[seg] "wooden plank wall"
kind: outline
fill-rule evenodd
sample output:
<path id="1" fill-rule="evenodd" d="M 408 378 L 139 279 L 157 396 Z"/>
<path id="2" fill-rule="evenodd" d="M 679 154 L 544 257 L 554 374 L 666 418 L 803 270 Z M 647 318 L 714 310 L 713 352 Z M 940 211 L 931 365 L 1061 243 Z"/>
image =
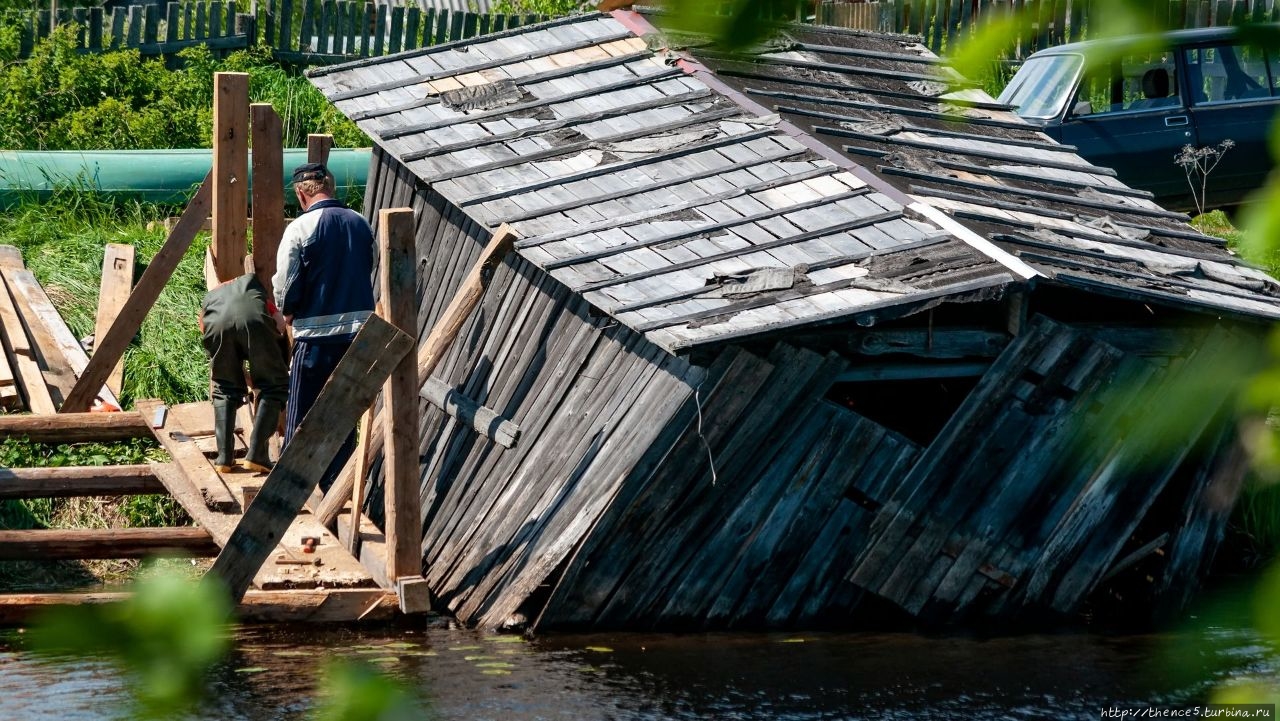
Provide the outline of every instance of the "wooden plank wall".
<path id="1" fill-rule="evenodd" d="M 213 0 L 209 2 L 173 2 L 113 8 L 109 13 L 103 7 L 58 9 L 58 24 L 79 24 L 77 47 L 86 53 L 135 48 L 143 57 L 172 55 L 192 45 L 205 45 L 216 54 L 266 44 L 278 61 L 300 65 L 335 63 L 355 58 L 388 54 L 458 40 L 465 40 L 546 20 L 547 15 L 489 14 L 443 10 L 351 0 L 269 0 L 259 3 L 258 15 L 236 13 L 236 3 L 229 0 Z M 50 35 L 50 10 L 29 13 L 7 13 L 3 19 L 21 29 L 20 57 L 29 57 L 36 42 Z"/>
<path id="2" fill-rule="evenodd" d="M 766 359 L 732 347 L 715 361 L 695 403 L 688 403 L 624 484 L 620 495 L 568 565 L 538 621 L 538 628 L 624 628 L 698 629 L 807 626 L 829 617 L 849 619 L 861 596 L 839 573 L 865 541 L 875 509 L 918 455 L 918 447 L 877 424 L 821 399 L 845 364 L 841 358 L 779 344 Z"/>
<path id="3" fill-rule="evenodd" d="M 435 375 L 473 401 L 489 407 L 521 426 L 520 440 L 511 448 L 502 447 L 430 404 L 423 405 L 422 434 L 425 575 L 437 597 L 464 621 L 495 625 L 509 615 L 560 563 L 612 496 L 630 466 L 691 391 L 703 372 L 660 350 L 630 330 L 592 315 L 586 302 L 515 255 L 499 267 L 480 306 L 461 330 Z M 419 320 L 425 333 L 438 318 L 487 239 L 487 232 L 470 222 L 432 191 L 418 186 L 397 161 L 376 154 L 366 209 L 411 204 L 417 211 Z M 381 501 L 381 458 L 373 466 L 368 508 L 373 518 Z"/>
<path id="4" fill-rule="evenodd" d="M 858 0 L 824 0 L 816 5 L 815 19 L 816 23 L 850 28 L 918 34 L 935 53 L 946 53 L 956 40 L 970 34 L 977 23 L 1018 12 L 1026 18 L 1020 42 L 1013 50 L 1013 56 L 1020 59 L 1040 49 L 1089 37 L 1091 10 L 1101 5 L 1091 0 L 880 0 L 873 2 Z M 1150 21 L 1171 29 L 1207 27 L 1246 22 L 1274 22 L 1280 19 L 1280 6 L 1273 0 L 1155 0 L 1151 5 Z"/>
<path id="5" fill-rule="evenodd" d="M 1206 393 L 1194 421 L 1177 427 L 1154 422 L 1176 385 L 1224 359 L 1223 354 L 1238 350 L 1218 332 L 1210 334 L 1193 357 L 1164 368 L 1123 352 L 1080 331 L 1040 317 L 1004 351 L 894 493 L 875 521 L 879 532 L 846 574 L 854 584 L 924 618 L 953 619 L 969 613 L 1006 614 L 1025 607 L 1068 613 L 1076 610 L 1109 568 L 1172 476 L 1186 464 L 1205 464 L 1187 453 L 1205 433 L 1222 433 L 1213 420 L 1226 395 Z"/>

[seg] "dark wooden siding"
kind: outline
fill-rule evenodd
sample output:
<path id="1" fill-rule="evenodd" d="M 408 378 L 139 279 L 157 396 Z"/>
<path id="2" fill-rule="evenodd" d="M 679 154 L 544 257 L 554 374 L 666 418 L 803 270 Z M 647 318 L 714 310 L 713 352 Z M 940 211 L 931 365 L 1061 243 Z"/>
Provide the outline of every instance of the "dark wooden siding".
<path id="1" fill-rule="evenodd" d="M 520 438 L 513 448 L 504 448 L 425 402 L 421 432 L 425 575 L 440 600 L 463 621 L 493 626 L 503 622 L 566 556 L 611 499 L 625 475 L 702 379 L 703 370 L 664 352 L 633 331 L 592 313 L 588 303 L 514 254 L 498 268 L 478 309 L 462 328 L 434 375 L 467 396 L 520 426 Z M 490 234 L 408 175 L 396 160 L 378 154 L 365 210 L 411 204 L 417 212 L 420 322 L 423 337 L 441 315 Z"/>
<path id="2" fill-rule="evenodd" d="M 732 347 L 723 353 L 711 368 L 696 400 L 673 424 L 626 481 L 618 497 L 570 563 L 539 620 L 538 627 L 708 628 L 805 625 L 826 613 L 851 613 L 859 595 L 839 577 L 841 558 L 847 564 L 866 539 L 865 533 L 878 505 L 874 498 L 887 495 L 917 454 L 919 448 L 897 435 L 821 398 L 846 364 L 837 354 L 825 356 L 783 344 L 766 359 Z"/>
<path id="3" fill-rule="evenodd" d="M 1191 378 L 1208 377 L 1207 369 L 1230 367 L 1230 355 L 1239 349 L 1221 332 L 1214 332 L 1182 361 L 1162 367 L 1122 352 L 1084 332 L 1038 317 L 1028 331 L 1011 343 L 897 489 L 877 519 L 875 539 L 862 553 L 847 577 L 859 587 L 894 602 L 915 615 L 953 619 L 971 610 L 1005 614 L 1023 606 L 1072 613 L 1102 578 L 1167 483 L 1185 464 L 1206 464 L 1206 459 L 1189 454 L 1207 432 L 1217 438 L 1223 431 L 1218 411 L 1228 400 L 1226 392 L 1204 394 L 1193 411 L 1174 402 Z M 1213 443 L 1210 453 L 1216 456 L 1222 444 Z"/>

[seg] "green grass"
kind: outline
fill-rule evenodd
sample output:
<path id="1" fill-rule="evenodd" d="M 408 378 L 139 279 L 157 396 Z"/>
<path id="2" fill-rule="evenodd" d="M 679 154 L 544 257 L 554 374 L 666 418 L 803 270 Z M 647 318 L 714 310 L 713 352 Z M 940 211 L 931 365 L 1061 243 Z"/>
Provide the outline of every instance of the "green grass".
<path id="1" fill-rule="evenodd" d="M 118 208 L 97 195 L 67 191 L 47 203 L 22 205 L 0 216 L 0 243 L 19 247 L 28 266 L 46 290 L 75 335 L 82 338 L 93 334 L 105 244 L 122 243 L 136 247 L 139 264 L 146 264 L 165 242 L 164 229 L 147 230 L 148 223 L 168 217 L 170 209 L 137 203 Z M 203 277 L 203 256 L 208 243 L 207 234 L 201 234 L 186 254 L 146 318 L 136 341 L 125 353 L 125 376 L 121 399 L 128 408 L 136 398 L 159 398 L 171 404 L 207 398 L 208 368 L 200 342 L 197 317 L 205 289 Z"/>

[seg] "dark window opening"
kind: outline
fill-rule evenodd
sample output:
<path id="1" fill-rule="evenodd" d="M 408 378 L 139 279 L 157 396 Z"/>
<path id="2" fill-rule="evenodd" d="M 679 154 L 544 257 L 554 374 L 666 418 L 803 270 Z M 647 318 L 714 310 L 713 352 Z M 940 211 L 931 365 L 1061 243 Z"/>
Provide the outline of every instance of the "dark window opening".
<path id="1" fill-rule="evenodd" d="M 903 435 L 915 443 L 926 447 L 939 434 L 977 384 L 979 376 L 849 382 L 833 384 L 826 397 L 837 404 Z"/>

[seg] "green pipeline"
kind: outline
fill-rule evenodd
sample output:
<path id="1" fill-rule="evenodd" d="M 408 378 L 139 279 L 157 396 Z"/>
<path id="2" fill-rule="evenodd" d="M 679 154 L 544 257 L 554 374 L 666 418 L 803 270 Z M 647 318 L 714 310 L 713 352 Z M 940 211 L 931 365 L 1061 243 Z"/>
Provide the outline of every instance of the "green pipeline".
<path id="1" fill-rule="evenodd" d="M 212 151 L 208 149 L 177 149 L 172 150 L 36 151 L 0 151 L 0 207 L 11 207 L 22 202 L 48 200 L 56 190 L 69 189 L 99 192 L 117 199 L 133 199 L 157 203 L 184 204 L 212 167 Z M 328 167 L 334 175 L 339 197 L 344 197 L 351 188 L 363 189 L 366 183 L 371 153 L 370 149 L 335 149 L 330 152 Z M 288 149 L 283 152 L 286 189 L 293 167 L 306 162 L 306 149 Z M 286 203 L 295 204 L 294 193 L 285 192 Z"/>

